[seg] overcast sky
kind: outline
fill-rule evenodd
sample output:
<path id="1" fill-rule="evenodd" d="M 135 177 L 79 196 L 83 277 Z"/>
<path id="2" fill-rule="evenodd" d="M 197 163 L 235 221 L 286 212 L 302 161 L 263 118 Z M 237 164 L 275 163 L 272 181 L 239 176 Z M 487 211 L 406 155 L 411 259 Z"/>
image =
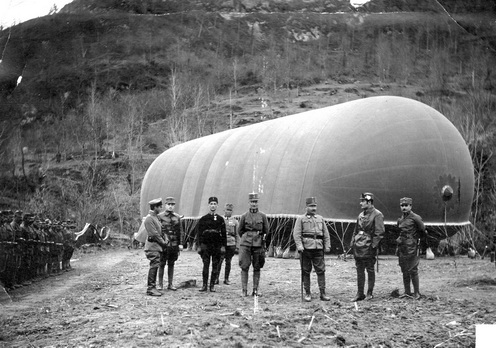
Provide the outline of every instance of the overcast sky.
<path id="1" fill-rule="evenodd" d="M 7 27 L 30 19 L 47 15 L 52 7 L 56 5 L 59 10 L 68 3 L 72 2 L 72 0 L 0 0 L 0 25 Z"/>
<path id="2" fill-rule="evenodd" d="M 33 18 L 40 17 L 47 15 L 54 4 L 56 5 L 59 10 L 68 3 L 72 2 L 72 0 L 0 0 L 0 24 L 4 27 L 8 27 L 14 24 L 17 24 Z M 370 0 L 350 0 L 350 3 L 355 6 L 368 2 Z"/>

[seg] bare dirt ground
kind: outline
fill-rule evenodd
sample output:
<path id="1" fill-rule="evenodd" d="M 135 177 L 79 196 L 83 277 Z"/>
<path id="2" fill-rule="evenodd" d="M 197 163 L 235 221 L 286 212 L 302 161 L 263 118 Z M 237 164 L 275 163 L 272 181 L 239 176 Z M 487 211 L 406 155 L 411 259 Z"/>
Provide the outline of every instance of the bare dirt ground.
<path id="1" fill-rule="evenodd" d="M 496 266 L 487 260 L 471 260 L 465 257 L 438 258 L 432 261 L 421 260 L 420 272 L 421 288 L 424 298 L 419 300 L 393 298 L 389 295 L 396 288 L 401 288 L 401 275 L 395 256 L 381 256 L 374 300 L 355 303 L 349 302 L 355 293 L 355 272 L 353 260 L 343 261 L 332 255 L 326 256 L 328 293 L 333 299 L 329 302 L 320 302 L 315 275 L 311 275 L 314 300 L 309 303 L 301 302 L 299 261 L 295 259 L 268 258 L 262 273 L 261 288 L 263 296 L 258 298 L 258 307 L 253 297 L 241 297 L 240 276 L 236 255 L 233 260 L 232 285 L 218 285 L 215 293 L 200 293 L 201 281 L 201 260 L 194 251 L 183 251 L 176 265 L 176 285 L 195 278 L 197 287 L 182 288 L 175 292 L 166 290 L 161 298 L 145 296 L 145 285 L 148 265 L 142 249 L 114 248 L 87 253 L 76 253 L 72 265 L 74 269 L 59 276 L 51 277 L 11 292 L 12 302 L 0 305 L 0 347 L 149 347 L 153 346 L 176 347 L 475 347 L 475 325 L 480 324 L 496 324 Z"/>

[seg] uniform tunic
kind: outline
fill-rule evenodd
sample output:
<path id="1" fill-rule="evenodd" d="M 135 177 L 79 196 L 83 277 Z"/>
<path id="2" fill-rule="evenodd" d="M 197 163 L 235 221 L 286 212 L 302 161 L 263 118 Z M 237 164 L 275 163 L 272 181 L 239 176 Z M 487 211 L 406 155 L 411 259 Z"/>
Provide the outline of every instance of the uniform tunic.
<path id="1" fill-rule="evenodd" d="M 420 238 L 425 236 L 425 226 L 420 216 L 411 211 L 404 215 L 397 221 L 397 225 L 400 230 L 400 235 L 396 240 L 398 247 L 398 255 L 399 257 L 398 262 L 403 273 L 408 273 L 414 276 L 418 273 L 419 256 L 418 255 L 418 242 Z"/>
<path id="2" fill-rule="evenodd" d="M 238 245 L 238 241 L 239 237 L 237 231 L 239 227 L 239 223 L 238 222 L 235 218 L 231 217 L 224 217 L 226 228 L 227 246 L 233 246 L 237 247 Z"/>
<path id="3" fill-rule="evenodd" d="M 165 265 L 167 261 L 171 262 L 175 262 L 178 258 L 179 254 L 179 245 L 183 245 L 183 229 L 181 223 L 181 219 L 179 214 L 172 212 L 167 212 L 158 215 L 161 223 L 161 232 L 167 241 L 168 239 L 168 245 L 163 251 L 161 257 L 161 264 Z"/>
<path id="4" fill-rule="evenodd" d="M 293 235 L 297 249 L 303 251 L 301 255 L 301 264 L 302 270 L 305 275 L 309 275 L 312 269 L 312 264 L 318 275 L 325 273 L 325 266 L 324 249 L 330 249 L 330 236 L 325 221 L 322 216 L 315 214 L 305 214 L 298 217 L 294 226 Z"/>
<path id="5" fill-rule="evenodd" d="M 239 264 L 242 270 L 247 270 L 252 263 L 254 271 L 259 271 L 263 266 L 265 262 L 264 236 L 266 236 L 269 232 L 268 220 L 266 214 L 256 209 L 251 209 L 241 216 L 239 224 L 240 245 L 239 252 Z"/>
<path id="6" fill-rule="evenodd" d="M 383 219 L 384 219 L 383 214 L 378 210 L 373 207 L 360 213 L 356 224 L 352 238 L 351 245 L 353 249 L 355 259 L 360 258 L 375 258 L 376 254 L 376 249 L 383 237 L 385 231 Z"/>
<path id="7" fill-rule="evenodd" d="M 411 211 L 404 215 L 397 221 L 397 225 L 400 230 L 400 234 L 396 241 L 398 245 L 398 256 L 403 257 L 417 255 L 418 253 L 418 242 L 419 238 L 424 237 L 425 226 L 420 216 Z"/>
<path id="8" fill-rule="evenodd" d="M 145 243 L 144 251 L 146 256 L 150 262 L 150 268 L 158 268 L 160 265 L 160 254 L 163 250 L 162 246 L 166 246 L 166 241 L 162 238 L 161 231 L 161 225 L 157 215 L 154 210 L 150 210 L 144 221 L 145 228 L 147 232 L 147 239 Z"/>
<path id="9" fill-rule="evenodd" d="M 210 215 L 210 213 L 201 217 L 198 226 L 198 230 L 197 239 L 201 249 L 200 253 L 203 263 L 202 275 L 205 287 L 208 279 L 208 274 L 210 266 L 210 262 L 212 261 L 212 269 L 211 284 L 214 284 L 218 274 L 221 255 L 221 248 L 226 246 L 227 242 L 226 233 L 226 225 L 223 217 L 215 213 Z"/>

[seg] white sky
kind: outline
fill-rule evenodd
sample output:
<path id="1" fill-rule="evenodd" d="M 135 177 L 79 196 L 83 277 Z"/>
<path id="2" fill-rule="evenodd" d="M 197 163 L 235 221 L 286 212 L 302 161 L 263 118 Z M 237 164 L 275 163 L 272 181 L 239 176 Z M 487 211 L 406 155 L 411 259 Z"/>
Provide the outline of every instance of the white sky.
<path id="1" fill-rule="evenodd" d="M 68 3 L 72 2 L 72 0 L 0 0 L 0 23 L 4 28 L 16 24 L 23 22 L 30 19 L 47 15 L 54 4 L 56 5 L 59 10 Z M 370 1 L 371 0 L 350 0 L 351 5 L 358 6 Z"/>
<path id="2" fill-rule="evenodd" d="M 72 0 L 0 0 L 0 23 L 4 28 L 16 24 L 23 22 L 30 19 L 47 15 L 54 4 L 56 5 L 58 10 L 68 3 L 72 2 Z"/>

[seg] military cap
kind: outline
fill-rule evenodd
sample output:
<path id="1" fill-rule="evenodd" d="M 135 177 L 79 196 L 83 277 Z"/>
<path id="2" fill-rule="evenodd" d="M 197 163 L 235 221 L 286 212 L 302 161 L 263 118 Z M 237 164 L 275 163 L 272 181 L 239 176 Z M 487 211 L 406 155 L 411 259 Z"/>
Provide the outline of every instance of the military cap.
<path id="1" fill-rule="evenodd" d="M 157 205 L 162 203 L 162 198 L 158 198 L 154 199 L 150 201 L 149 200 L 149 205 Z"/>
<path id="2" fill-rule="evenodd" d="M 21 217 L 22 217 L 23 213 L 22 211 L 18 210 L 17 209 L 14 213 L 14 216 Z"/>
<path id="3" fill-rule="evenodd" d="M 317 205 L 316 200 L 316 198 L 314 197 L 308 197 L 310 198 L 306 198 L 306 205 L 309 206 L 313 205 Z"/>
<path id="4" fill-rule="evenodd" d="M 214 196 L 210 197 L 209 196 L 208 203 L 214 202 L 218 203 L 218 198 Z"/>
<path id="5" fill-rule="evenodd" d="M 254 193 L 249 193 L 249 200 L 252 201 L 258 201 L 259 199 L 258 193 L 252 192 Z"/>
<path id="6" fill-rule="evenodd" d="M 233 204 L 231 203 L 226 203 L 225 205 L 225 209 L 228 210 L 233 210 Z"/>
<path id="7" fill-rule="evenodd" d="M 407 204 L 412 205 L 413 201 L 412 198 L 406 197 L 404 197 L 400 199 L 400 204 Z"/>
<path id="8" fill-rule="evenodd" d="M 364 200 L 369 201 L 374 199 L 374 195 L 372 193 L 368 192 L 365 192 L 361 194 L 360 199 L 360 200 Z"/>
<path id="9" fill-rule="evenodd" d="M 175 203 L 175 198 L 173 197 L 167 197 L 165 200 L 165 204 L 175 204 L 176 202 Z"/>

